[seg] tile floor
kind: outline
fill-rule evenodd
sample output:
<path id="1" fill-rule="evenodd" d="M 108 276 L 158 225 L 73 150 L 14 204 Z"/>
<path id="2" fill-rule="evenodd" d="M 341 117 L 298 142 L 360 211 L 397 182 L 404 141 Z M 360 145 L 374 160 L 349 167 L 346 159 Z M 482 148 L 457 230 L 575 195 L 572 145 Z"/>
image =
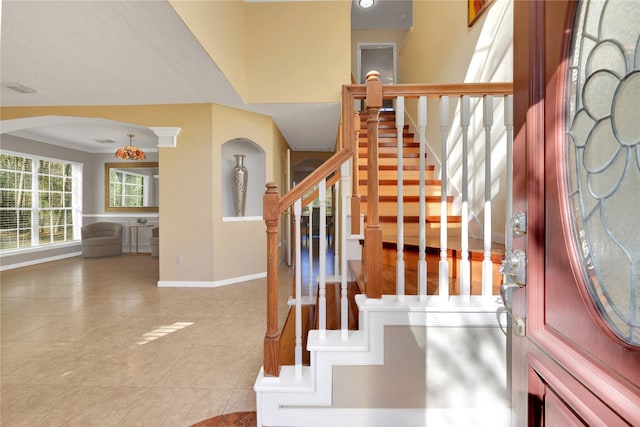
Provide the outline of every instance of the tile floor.
<path id="1" fill-rule="evenodd" d="M 128 426 L 178 427 L 187 426 L 220 414 L 255 410 L 255 395 L 252 387 L 262 362 L 262 342 L 265 330 L 266 304 L 266 278 L 212 289 L 192 288 L 157 288 L 158 260 L 147 256 L 124 256 L 92 259 L 74 258 L 1 272 L 0 425 L 9 427 L 30 426 Z M 285 315 L 290 270 L 284 269 L 280 272 L 281 318 Z"/>

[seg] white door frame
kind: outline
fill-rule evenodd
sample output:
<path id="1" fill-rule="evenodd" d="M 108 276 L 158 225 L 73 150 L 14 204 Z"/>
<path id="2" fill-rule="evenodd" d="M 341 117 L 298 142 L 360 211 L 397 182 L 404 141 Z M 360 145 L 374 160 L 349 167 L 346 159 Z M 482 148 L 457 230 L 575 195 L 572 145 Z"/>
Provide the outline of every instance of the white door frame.
<path id="1" fill-rule="evenodd" d="M 361 54 L 363 49 L 380 48 L 392 48 L 393 56 L 393 65 L 392 63 L 393 71 L 393 84 L 397 83 L 398 79 L 397 70 L 397 48 L 396 43 L 358 43 L 357 48 L 357 79 L 360 80 L 362 72 Z M 360 84 L 364 84 L 364 81 L 359 81 Z"/>

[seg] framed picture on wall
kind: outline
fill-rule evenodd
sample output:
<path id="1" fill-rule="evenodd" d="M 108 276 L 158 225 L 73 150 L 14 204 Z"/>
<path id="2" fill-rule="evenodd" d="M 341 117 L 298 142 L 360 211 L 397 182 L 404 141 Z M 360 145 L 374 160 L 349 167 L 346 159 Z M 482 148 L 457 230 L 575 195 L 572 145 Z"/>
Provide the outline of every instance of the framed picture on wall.
<path id="1" fill-rule="evenodd" d="M 489 7 L 494 0 L 467 0 L 468 6 L 468 27 L 471 27 L 478 19 Z"/>

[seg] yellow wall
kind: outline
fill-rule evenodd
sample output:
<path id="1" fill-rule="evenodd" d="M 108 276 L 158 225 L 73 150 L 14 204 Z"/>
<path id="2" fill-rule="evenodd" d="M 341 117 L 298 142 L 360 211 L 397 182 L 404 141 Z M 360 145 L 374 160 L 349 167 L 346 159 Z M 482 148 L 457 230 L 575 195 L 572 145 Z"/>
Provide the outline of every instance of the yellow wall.
<path id="1" fill-rule="evenodd" d="M 246 61 L 248 81 L 248 103 L 296 102 L 336 102 L 340 100 L 341 85 L 350 83 L 350 1 L 305 1 L 303 2 L 263 2 L 247 3 L 247 42 Z"/>
<path id="2" fill-rule="evenodd" d="M 221 202 L 220 148 L 223 143 L 235 137 L 246 137 L 259 144 L 267 154 L 267 179 L 281 184 L 281 153 L 288 147 L 270 117 L 210 104 L 184 105 L 53 107 L 1 108 L 0 113 L 2 120 L 50 115 L 103 118 L 150 127 L 181 127 L 176 148 L 159 148 L 160 186 L 160 201 L 159 216 L 161 235 L 160 282 L 210 282 L 266 272 L 265 226 L 262 221 L 243 223 L 222 223 Z M 182 256 L 182 264 L 176 264 L 175 256 Z"/>
<path id="3" fill-rule="evenodd" d="M 220 147 L 226 142 L 235 138 L 249 139 L 259 145 L 266 152 L 266 182 L 277 182 L 282 192 L 283 178 L 283 154 L 289 147 L 270 117 L 216 105 L 212 109 L 213 136 L 213 170 L 218 171 L 222 166 L 221 152 Z M 215 203 L 213 214 L 216 268 L 214 274 L 215 281 L 236 277 L 266 272 L 266 229 L 263 221 L 222 222 L 222 208 L 219 203 Z M 217 196 L 222 192 L 222 185 L 229 184 L 221 181 L 219 173 L 213 173 L 213 189 Z"/>
<path id="4" fill-rule="evenodd" d="M 246 103 L 339 102 L 341 85 L 350 83 L 350 3 L 345 1 L 261 2 L 245 2 L 240 0 L 204 1 L 188 1 L 170 0 L 173 7 Z"/>
<path id="5" fill-rule="evenodd" d="M 408 37 L 399 61 L 402 83 L 458 83 L 463 81 L 472 55 L 474 51 L 482 22 L 482 18 L 469 30 L 467 26 L 467 2 L 460 0 L 455 1 L 413 1 L 413 27 Z"/>
<path id="6" fill-rule="evenodd" d="M 238 0 L 195 1 L 169 0 L 173 8 L 197 39 L 242 98 L 246 99 L 247 91 L 246 77 L 245 49 L 245 1 Z"/>

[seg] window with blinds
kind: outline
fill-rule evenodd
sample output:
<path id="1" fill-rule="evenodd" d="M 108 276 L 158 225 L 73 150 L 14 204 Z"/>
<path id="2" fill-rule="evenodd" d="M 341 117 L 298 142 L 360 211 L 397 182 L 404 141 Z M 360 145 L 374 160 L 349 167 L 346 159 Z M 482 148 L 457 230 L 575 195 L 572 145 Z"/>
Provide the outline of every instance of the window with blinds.
<path id="1" fill-rule="evenodd" d="M 1 152 L 0 157 L 0 250 L 11 250 L 71 241 L 80 239 L 81 189 L 82 169 L 81 165 L 33 156 Z"/>

